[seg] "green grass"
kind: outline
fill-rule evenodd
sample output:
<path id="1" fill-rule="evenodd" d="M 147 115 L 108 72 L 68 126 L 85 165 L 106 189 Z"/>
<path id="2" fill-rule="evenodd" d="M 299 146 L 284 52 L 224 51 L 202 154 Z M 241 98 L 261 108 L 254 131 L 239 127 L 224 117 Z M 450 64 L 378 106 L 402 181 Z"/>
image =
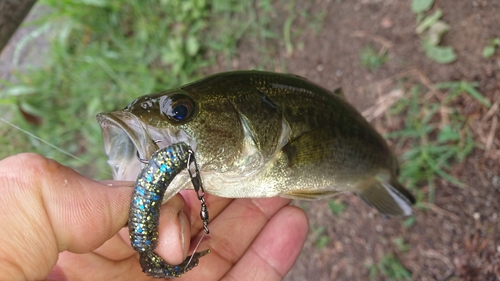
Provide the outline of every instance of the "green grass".
<path id="1" fill-rule="evenodd" d="M 0 105 L 8 120 L 59 148 L 78 156 L 83 160 L 74 159 L 6 124 L 0 125 L 2 151 L 0 157 L 26 151 L 38 152 L 74 168 L 78 168 L 87 175 L 101 178 L 108 177 L 107 168 L 100 130 L 95 118 L 96 113 L 122 108 L 138 96 L 178 86 L 202 76 L 201 69 L 216 62 L 214 58 L 222 54 L 229 69 L 238 43 L 254 44 L 261 55 L 259 68 L 274 69 L 273 42 L 282 38 L 286 49 L 292 52 L 298 43 L 294 41 L 299 34 L 292 32 L 292 26 L 296 21 L 305 20 L 314 31 L 322 25 L 325 14 L 317 15 L 306 9 L 295 13 L 292 4 L 283 2 L 281 8 L 287 12 L 281 26 L 276 24 L 272 16 L 277 11 L 273 1 L 197 0 L 192 1 L 136 0 L 114 0 L 70 1 L 43 0 L 38 3 L 53 7 L 53 13 L 32 23 L 37 34 L 50 28 L 53 39 L 47 62 L 42 68 L 34 68 L 25 73 L 17 73 L 18 83 L 1 82 Z M 475 88 L 475 84 L 461 81 L 436 84 L 437 88 L 448 93 L 443 101 L 426 102 L 421 99 L 421 90 L 417 87 L 396 105 L 392 113 L 405 115 L 404 129 L 389 135 L 404 152 L 402 156 L 402 180 L 413 189 L 425 184 L 429 185 L 428 200 L 433 202 L 435 190 L 435 180 L 439 177 L 459 186 L 464 185 L 450 174 L 451 165 L 464 159 L 476 145 L 463 115 L 452 106 L 454 101 L 466 93 L 485 106 L 491 105 Z M 374 71 L 387 60 L 386 54 L 380 54 L 369 44 L 360 53 L 362 64 Z M 441 124 L 439 111 L 444 105 L 448 111 L 449 123 Z M 333 214 L 340 214 L 345 206 L 333 202 L 329 204 Z M 38 117 L 41 124 L 30 124 L 21 112 Z M 32 36 L 27 36 L 19 46 L 20 50 L 27 44 Z M 423 1 L 423 9 L 428 9 L 430 4 Z M 234 26 L 234 22 L 246 23 Z M 421 200 L 424 195 L 417 192 Z"/>
<path id="2" fill-rule="evenodd" d="M 0 106 L 12 123 L 48 142 L 82 159 L 78 160 L 68 156 L 36 139 L 24 134 L 2 122 L 0 130 L 3 134 L 1 158 L 16 153 L 30 151 L 40 153 L 79 170 L 87 175 L 100 178 L 109 178 L 99 126 L 95 120 L 95 115 L 100 112 L 123 108 L 135 98 L 142 95 L 178 86 L 201 77 L 203 68 L 215 63 L 217 54 L 222 54 L 229 62 L 236 49 L 237 43 L 245 36 L 258 39 L 254 44 L 262 46 L 262 65 L 257 66 L 264 69 L 272 54 L 263 54 L 266 41 L 276 37 L 280 28 L 272 29 L 270 13 L 274 10 L 270 1 L 250 1 L 218 0 L 214 1 L 198 0 L 187 1 L 177 0 L 110 0 L 76 1 L 43 0 L 38 3 L 52 7 L 52 13 L 30 24 L 36 27 L 34 33 L 50 30 L 53 38 L 47 60 L 42 68 L 31 68 L 28 72 L 16 73 L 18 82 L 14 84 L 0 80 Z M 40 124 L 32 124 L 26 120 L 26 114 L 41 120 Z M 32 33 L 18 47 L 18 53 L 28 44 Z M 249 23 L 240 25 L 233 22 Z"/>
<path id="3" fill-rule="evenodd" d="M 404 128 L 398 131 L 390 133 L 386 137 L 396 140 L 397 150 L 403 150 L 401 168 L 401 180 L 410 188 L 415 190 L 418 202 L 422 201 L 423 195 L 417 188 L 423 185 L 428 186 L 427 198 L 428 202 L 434 202 L 436 181 L 439 177 L 452 184 L 461 187 L 465 186 L 462 182 L 450 174 L 451 169 L 453 164 L 460 163 L 466 158 L 477 145 L 473 138 L 465 116 L 453 102 L 465 95 L 469 95 L 489 108 L 490 104 L 475 88 L 476 84 L 463 82 L 450 82 L 436 84 L 436 88 L 444 90 L 442 99 L 428 101 L 422 98 L 423 93 L 418 85 L 411 88 L 410 94 L 402 98 L 391 110 L 391 114 L 400 115 L 404 121 Z"/>
<path id="4" fill-rule="evenodd" d="M 282 71 L 286 71 L 286 63 L 275 60 L 279 40 L 285 41 L 287 48 L 293 49 L 293 40 L 297 34 L 291 32 L 294 19 L 315 19 L 309 28 L 317 29 L 325 15 L 316 16 L 307 11 L 294 15 L 290 2 L 280 1 L 193 0 L 189 1 L 177 0 L 42 0 L 37 3 L 51 7 L 52 13 L 27 25 L 35 26 L 35 30 L 20 42 L 14 61 L 35 36 L 47 36 L 46 30 L 50 30 L 51 42 L 50 52 L 43 67 L 33 68 L 26 72 L 16 74 L 18 81 L 14 84 L 0 80 L 0 106 L 9 121 L 55 146 L 81 158 L 80 160 L 70 157 L 56 149 L 1 122 L 0 131 L 4 136 L 0 141 L 3 148 L 0 158 L 26 151 L 37 152 L 78 170 L 88 176 L 99 178 L 109 178 L 99 126 L 95 120 L 96 113 L 123 108 L 138 96 L 179 86 L 204 76 L 201 70 L 216 63 L 224 63 L 227 69 L 232 69 L 232 60 L 238 44 L 250 44 L 250 49 L 259 51 L 259 64 L 253 68 L 273 70 L 277 65 Z M 280 5 L 287 13 L 281 23 L 271 16 Z M 42 122 L 36 125 L 27 121 L 27 114 Z"/>
<path id="5" fill-rule="evenodd" d="M 420 36 L 422 45 L 426 55 L 429 59 L 442 64 L 447 64 L 456 60 L 457 56 L 452 46 L 440 46 L 441 40 L 444 35 L 451 27 L 441 19 L 443 12 L 440 8 L 431 11 L 435 0 L 412 0 L 411 6 L 412 12 L 416 14 L 416 20 L 417 24 L 416 33 Z"/>
<path id="6" fill-rule="evenodd" d="M 74 167 L 81 167 L 89 163 L 101 163 L 96 171 L 102 170 L 106 163 L 99 128 L 94 116 L 99 112 L 112 110 L 123 107 L 138 96 L 184 83 L 197 75 L 196 70 L 208 64 L 200 52 L 206 47 L 202 40 L 211 13 L 205 0 L 189 1 L 59 1 L 47 0 L 40 2 L 53 8 L 53 13 L 39 21 L 41 28 L 48 26 L 55 34 L 47 64 L 41 69 L 33 69 L 24 74 L 18 74 L 19 84 L 8 86 L 1 98 L 15 110 L 12 122 L 72 154 L 79 155 L 85 162 L 76 161 L 30 138 L 20 147 L 20 151 L 35 151 Z M 43 120 L 39 126 L 30 125 L 20 116 L 18 108 Z M 13 96 L 16 91 L 22 93 Z"/>
<path id="7" fill-rule="evenodd" d="M 409 228 L 413 226 L 417 221 L 417 217 L 415 216 L 411 216 L 407 218 L 403 221 L 403 226 L 407 228 Z"/>
<path id="8" fill-rule="evenodd" d="M 38 33 L 49 29 L 53 31 L 51 51 L 43 68 L 34 68 L 25 73 L 17 73 L 18 83 L 0 82 L 0 107 L 6 113 L 1 116 L 57 147 L 81 158 L 81 160 L 70 157 L 37 139 L 29 136 L 10 126 L 0 122 L 1 146 L 0 159 L 18 152 L 32 151 L 45 155 L 95 178 L 109 178 L 99 126 L 95 120 L 96 113 L 122 108 L 138 96 L 178 86 L 202 76 L 201 69 L 215 63 L 215 58 L 221 56 L 229 69 L 238 44 L 253 44 L 259 53 L 260 59 L 256 68 L 273 69 L 277 63 L 273 58 L 280 40 L 289 54 L 301 46 L 297 41 L 301 31 L 293 28 L 302 18 L 318 35 L 326 16 L 326 10 L 316 15 L 306 10 L 294 11 L 292 3 L 283 4 L 287 13 L 282 26 L 277 26 L 271 15 L 276 12 L 273 1 L 201 0 L 85 0 L 81 1 L 59 0 L 40 0 L 39 4 L 51 6 L 53 13 L 33 23 Z M 446 93 L 445 100 L 430 102 L 422 99 L 423 91 L 417 86 L 393 108 L 391 113 L 404 116 L 404 129 L 387 135 L 396 141 L 399 151 L 405 151 L 402 155 L 401 180 L 416 193 L 419 203 L 425 199 L 434 202 L 436 181 L 440 177 L 455 185 L 464 186 L 461 182 L 450 174 L 452 164 L 462 162 L 476 145 L 464 116 L 452 104 L 464 95 L 469 95 L 485 106 L 491 106 L 475 88 L 475 84 L 461 81 L 436 84 L 437 88 Z M 388 254 L 370 268 L 373 277 L 383 276 L 390 280 L 405 280 L 411 278 L 411 274 L 393 254 Z M 359 54 L 362 65 L 374 72 L 388 60 L 387 54 L 378 52 L 369 44 Z M 316 249 L 325 249 L 331 240 L 324 227 L 311 227 Z M 328 205 L 332 213 L 338 217 L 347 206 L 338 200 L 331 200 Z M 432 6 L 432 0 L 415 0 L 411 2 L 422 15 Z M 41 118 L 41 125 L 30 124 L 20 111 Z M 404 252 L 409 247 L 403 239 L 393 240 L 399 251 Z M 493 55 L 499 46 L 498 41 L 490 41 L 486 55 Z M 440 108 L 447 108 L 449 123 L 441 123 Z M 404 227 L 412 227 L 416 222 L 416 216 L 404 220 Z M 423 185 L 428 186 L 427 195 L 418 190 Z M 28 36 L 18 48 L 22 49 L 30 40 Z M 428 20 L 428 29 L 436 22 Z M 287 65 L 279 65 L 284 72 Z"/>
<path id="9" fill-rule="evenodd" d="M 315 244 L 315 247 L 320 250 L 326 248 L 330 241 L 330 237 L 326 234 L 325 235 L 326 230 L 324 226 L 315 227 L 317 226 L 312 226 L 312 234 L 313 240 Z"/>
<path id="10" fill-rule="evenodd" d="M 403 240 L 405 239 L 401 237 L 397 237 L 397 238 L 392 239 L 393 244 L 395 245 L 400 252 L 405 252 L 409 250 L 410 248 L 410 246 Z"/>
<path id="11" fill-rule="evenodd" d="M 338 216 L 345 211 L 346 207 L 347 207 L 345 203 L 338 199 L 331 199 L 328 204 L 328 206 L 332 213 L 333 214 L 336 216 Z"/>
<path id="12" fill-rule="evenodd" d="M 388 59 L 387 52 L 385 51 L 381 53 L 375 50 L 373 46 L 371 45 L 367 45 L 360 51 L 359 55 L 361 63 L 362 66 L 367 67 L 370 71 L 374 72 L 375 71 L 383 65 Z"/>
<path id="13" fill-rule="evenodd" d="M 496 49 L 500 47 L 500 39 L 499 37 L 495 37 L 495 38 L 490 39 L 487 45 L 487 46 L 484 47 L 482 54 L 484 58 L 488 58 L 492 57 L 495 53 Z"/>
<path id="14" fill-rule="evenodd" d="M 369 266 L 370 272 L 370 277 L 372 280 L 379 276 L 383 276 L 385 280 L 394 280 L 399 281 L 410 280 L 412 275 L 402 264 L 397 257 L 392 254 L 387 254 L 376 264 Z"/>

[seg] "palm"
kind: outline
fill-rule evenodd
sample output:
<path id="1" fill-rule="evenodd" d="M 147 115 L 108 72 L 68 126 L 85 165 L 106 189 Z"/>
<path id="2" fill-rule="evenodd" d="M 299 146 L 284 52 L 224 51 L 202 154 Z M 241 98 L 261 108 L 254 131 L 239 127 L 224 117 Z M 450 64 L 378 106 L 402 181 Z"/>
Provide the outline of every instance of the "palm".
<path id="1" fill-rule="evenodd" d="M 300 250 L 307 231 L 307 222 L 299 209 L 288 206 L 289 200 L 279 198 L 261 199 L 226 199 L 208 195 L 206 199 L 210 216 L 209 235 L 204 236 L 198 250 L 210 249 L 212 253 L 200 259 L 199 265 L 177 280 L 219 280 L 226 276 L 230 276 L 237 280 L 281 280 L 293 263 Z M 127 277 L 131 280 L 155 280 L 143 274 L 138 262 L 138 256 L 129 245 L 128 229 L 124 228 L 115 236 L 95 251 L 84 255 L 78 255 L 65 252 L 61 254 L 58 265 L 52 275 L 54 276 L 60 269 L 67 277 L 70 272 L 76 277 L 85 268 L 85 278 L 89 276 L 100 279 L 107 279 Z M 191 239 L 190 253 L 203 235 L 202 221 L 199 217 L 200 205 L 194 192 L 186 191 L 163 206 L 160 217 L 160 235 L 156 252 L 165 258 L 168 263 L 177 264 L 183 261 L 182 246 L 174 242 L 179 241 L 179 228 L 173 227 L 177 219 L 178 210 L 183 210 L 189 219 L 191 228 L 188 232 Z"/>

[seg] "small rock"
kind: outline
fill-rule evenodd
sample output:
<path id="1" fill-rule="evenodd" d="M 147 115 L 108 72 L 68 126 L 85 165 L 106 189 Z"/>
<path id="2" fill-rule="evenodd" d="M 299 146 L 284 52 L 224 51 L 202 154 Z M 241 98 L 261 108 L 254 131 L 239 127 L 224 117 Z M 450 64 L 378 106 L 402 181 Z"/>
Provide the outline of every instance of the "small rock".
<path id="1" fill-rule="evenodd" d="M 383 17 L 381 21 L 381 23 L 380 23 L 383 28 L 390 28 L 394 25 L 393 24 L 392 20 L 387 17 Z"/>
<path id="2" fill-rule="evenodd" d="M 480 219 L 480 213 L 476 212 L 473 214 L 473 218 L 476 220 Z"/>
<path id="3" fill-rule="evenodd" d="M 500 177 L 495 175 L 494 177 L 493 175 L 492 182 L 493 186 L 497 188 L 500 188 Z"/>

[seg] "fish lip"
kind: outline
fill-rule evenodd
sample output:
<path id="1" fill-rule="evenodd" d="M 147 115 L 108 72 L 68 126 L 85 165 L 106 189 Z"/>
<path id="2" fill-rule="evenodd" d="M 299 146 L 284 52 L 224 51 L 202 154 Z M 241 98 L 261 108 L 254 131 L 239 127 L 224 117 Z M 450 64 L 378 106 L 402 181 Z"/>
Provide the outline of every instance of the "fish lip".
<path id="1" fill-rule="evenodd" d="M 134 115 L 128 112 L 113 112 L 109 113 L 101 113 L 96 116 L 97 120 L 100 125 L 104 142 L 105 151 L 108 156 L 108 163 L 111 167 L 113 174 L 113 178 L 117 180 L 135 180 L 142 167 L 139 157 L 148 160 L 154 152 L 158 149 L 158 145 L 152 140 L 148 132 L 143 126 L 139 119 Z"/>
<path id="2" fill-rule="evenodd" d="M 184 142 L 190 146 L 193 151 L 196 151 L 196 142 L 187 134 L 183 130 L 171 128 L 160 128 L 145 124 L 139 117 L 132 113 L 125 110 L 98 114 L 96 118 L 100 125 L 104 142 L 105 151 L 108 156 L 108 163 L 111 167 L 114 180 L 135 180 L 144 166 L 142 162 L 149 161 L 153 154 L 159 149 L 175 143 Z"/>

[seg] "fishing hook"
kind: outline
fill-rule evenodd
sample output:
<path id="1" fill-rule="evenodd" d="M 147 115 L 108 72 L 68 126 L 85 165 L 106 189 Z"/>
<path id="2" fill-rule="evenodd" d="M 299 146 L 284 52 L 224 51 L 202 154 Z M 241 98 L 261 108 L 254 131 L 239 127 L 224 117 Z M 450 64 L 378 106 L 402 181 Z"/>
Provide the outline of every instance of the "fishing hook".
<path id="1" fill-rule="evenodd" d="M 140 157 L 139 152 L 137 149 L 136 153 L 136 157 L 139 161 L 140 162 L 143 164 L 148 164 L 149 162 L 149 161 Z M 162 142 L 162 140 L 153 140 L 153 143 L 156 144 Z"/>

